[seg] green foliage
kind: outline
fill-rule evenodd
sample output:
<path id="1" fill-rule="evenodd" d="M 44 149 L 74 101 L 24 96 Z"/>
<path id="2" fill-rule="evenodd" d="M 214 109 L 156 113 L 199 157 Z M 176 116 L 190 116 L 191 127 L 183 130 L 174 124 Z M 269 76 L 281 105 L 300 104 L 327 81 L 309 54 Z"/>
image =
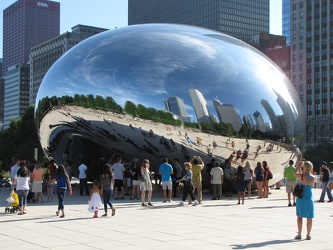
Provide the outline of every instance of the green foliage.
<path id="1" fill-rule="evenodd" d="M 324 161 L 328 162 L 333 161 L 332 159 L 333 151 L 333 143 L 330 141 L 326 142 L 323 142 L 316 146 L 306 148 L 305 152 L 303 154 L 303 158 L 312 162 L 314 167 L 314 171 L 318 173 L 319 173 L 319 169 L 321 165 L 321 162 Z"/>
<path id="2" fill-rule="evenodd" d="M 23 116 L 19 120 L 15 121 L 11 121 L 9 128 L 5 130 L 0 133 L 0 152 L 1 160 L 3 163 L 3 169 L 8 171 L 12 157 L 20 158 L 21 159 L 32 160 L 34 156 L 34 149 L 37 148 L 39 149 L 40 157 L 42 157 L 43 153 L 39 141 L 37 131 L 34 121 L 34 106 L 29 106 Z"/>
<path id="3" fill-rule="evenodd" d="M 137 109 L 136 105 L 132 102 L 130 101 L 126 101 L 124 109 L 126 113 L 133 116 L 137 116 Z"/>

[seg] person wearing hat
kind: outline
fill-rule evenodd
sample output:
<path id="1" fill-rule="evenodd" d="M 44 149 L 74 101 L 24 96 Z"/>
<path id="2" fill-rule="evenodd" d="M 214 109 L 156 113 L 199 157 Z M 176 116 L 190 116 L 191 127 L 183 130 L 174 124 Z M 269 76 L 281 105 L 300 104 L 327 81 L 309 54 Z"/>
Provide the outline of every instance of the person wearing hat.
<path id="1" fill-rule="evenodd" d="M 331 193 L 328 187 L 329 179 L 329 172 L 327 168 L 327 162 L 323 161 L 321 167 L 322 191 L 320 198 L 318 201 L 319 202 L 324 202 L 325 198 L 325 193 L 326 191 L 329 200 L 328 201 L 328 202 L 332 202 L 333 198 Z"/>
<path id="2" fill-rule="evenodd" d="M 168 159 L 166 158 L 164 158 L 162 163 L 159 168 L 159 173 L 161 176 L 162 185 L 163 193 L 164 198 L 163 203 L 167 202 L 166 193 L 168 189 L 169 198 L 169 202 L 172 202 L 172 182 L 171 175 L 173 174 L 173 170 L 172 166 L 168 163 Z"/>

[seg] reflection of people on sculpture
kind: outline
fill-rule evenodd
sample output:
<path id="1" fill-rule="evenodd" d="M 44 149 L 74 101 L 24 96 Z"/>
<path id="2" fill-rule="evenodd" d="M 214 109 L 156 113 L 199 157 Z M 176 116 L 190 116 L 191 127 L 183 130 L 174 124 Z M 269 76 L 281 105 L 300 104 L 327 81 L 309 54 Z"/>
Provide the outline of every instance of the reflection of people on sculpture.
<path id="1" fill-rule="evenodd" d="M 298 180 L 304 187 L 303 192 L 303 198 L 297 198 L 296 202 L 296 206 L 297 224 L 298 232 L 294 239 L 302 239 L 301 235 L 302 229 L 302 219 L 307 217 L 307 232 L 306 239 L 311 240 L 312 219 L 314 218 L 314 202 L 312 194 L 312 189 L 314 182 L 316 178 L 312 173 L 313 167 L 312 163 L 309 161 L 300 161 L 297 165 L 295 171 L 295 176 Z"/>

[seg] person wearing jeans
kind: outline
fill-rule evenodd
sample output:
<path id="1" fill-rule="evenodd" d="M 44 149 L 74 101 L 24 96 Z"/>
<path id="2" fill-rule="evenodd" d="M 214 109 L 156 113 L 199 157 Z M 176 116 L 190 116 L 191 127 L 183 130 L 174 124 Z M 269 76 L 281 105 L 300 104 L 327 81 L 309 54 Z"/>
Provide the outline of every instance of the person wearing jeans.
<path id="1" fill-rule="evenodd" d="M 321 170 L 322 178 L 322 192 L 319 200 L 317 201 L 320 202 L 324 202 L 325 198 L 325 194 L 326 192 L 329 200 L 328 201 L 328 202 L 332 202 L 333 200 L 333 198 L 328 186 L 329 180 L 329 172 L 327 168 L 327 164 L 324 160 L 324 162 L 322 162 Z"/>

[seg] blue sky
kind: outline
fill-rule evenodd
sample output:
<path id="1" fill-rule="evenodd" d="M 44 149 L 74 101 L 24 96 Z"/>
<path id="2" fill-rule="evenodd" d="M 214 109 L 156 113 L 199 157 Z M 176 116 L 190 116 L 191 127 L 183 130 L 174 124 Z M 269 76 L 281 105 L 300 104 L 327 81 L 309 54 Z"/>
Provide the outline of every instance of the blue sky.
<path id="1" fill-rule="evenodd" d="M 110 29 L 114 29 L 116 27 L 123 27 L 128 25 L 127 21 L 127 0 L 98 0 L 94 1 L 88 0 L 57 0 L 61 3 L 60 32 L 61 34 L 67 31 L 71 31 L 71 27 L 80 24 L 93 26 Z M 282 35 L 282 0 L 270 0 L 270 34 Z M 0 0 L 0 59 L 2 56 L 2 46 L 3 42 L 2 38 L 3 28 L 3 10 L 16 1 L 17 0 Z"/>

